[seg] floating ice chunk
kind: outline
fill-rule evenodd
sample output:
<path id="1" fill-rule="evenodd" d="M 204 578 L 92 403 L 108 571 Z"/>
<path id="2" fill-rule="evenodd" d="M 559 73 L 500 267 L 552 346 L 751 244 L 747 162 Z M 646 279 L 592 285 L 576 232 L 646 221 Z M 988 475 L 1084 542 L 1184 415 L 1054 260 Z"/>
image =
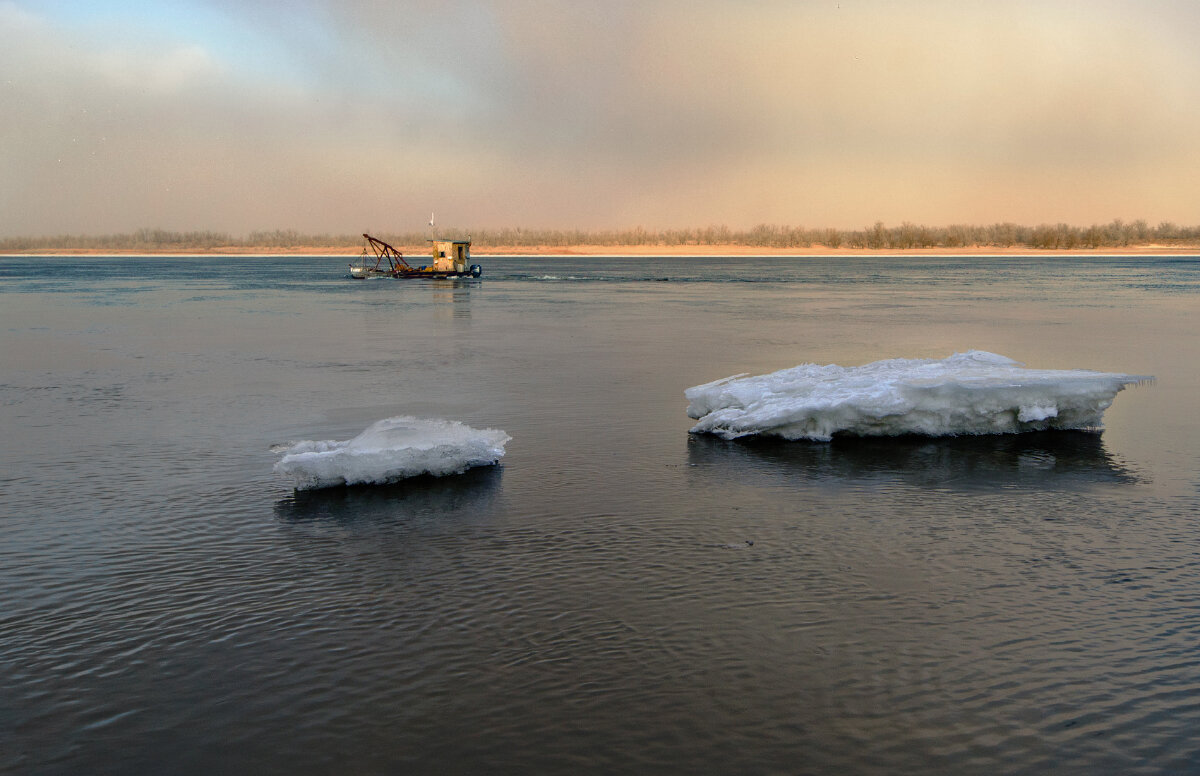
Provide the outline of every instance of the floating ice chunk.
<path id="1" fill-rule="evenodd" d="M 1103 414 L 1119 391 L 1130 385 L 1152 381 L 1151 377 L 1080 370 L 1033 370 L 998 354 L 974 350 L 942 359 L 888 359 L 857 367 L 806 364 L 761 376 L 737 375 L 687 389 L 688 416 L 698 420 L 692 433 L 710 433 L 728 439 L 757 434 L 773 435 L 789 439 L 830 440 L 834 433 L 868 436 L 915 434 L 934 436 L 1006 433 L 1054 429 L 1100 429 Z"/>
<path id="2" fill-rule="evenodd" d="M 438 476 L 461 473 L 472 467 L 495 464 L 505 453 L 504 446 L 512 438 L 503 431 L 492 429 L 478 430 L 455 421 L 427 419 L 399 416 L 378 421 L 350 440 L 301 441 L 276 451 L 284 454 L 274 467 L 276 473 L 292 479 L 299 490 L 354 484 L 384 484 L 423 474 Z"/>

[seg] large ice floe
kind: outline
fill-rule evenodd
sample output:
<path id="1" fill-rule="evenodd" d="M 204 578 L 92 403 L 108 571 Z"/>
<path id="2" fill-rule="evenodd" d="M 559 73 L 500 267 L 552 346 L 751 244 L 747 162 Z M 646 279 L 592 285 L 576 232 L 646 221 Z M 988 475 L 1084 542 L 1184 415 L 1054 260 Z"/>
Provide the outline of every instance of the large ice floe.
<path id="1" fill-rule="evenodd" d="M 760 376 L 736 375 L 685 390 L 690 418 L 699 420 L 691 431 L 731 439 L 753 435 L 772 435 L 787 439 L 830 440 L 834 434 L 881 436 L 912 434 L 935 436 L 1008 433 L 1057 429 L 1100 429 L 1103 414 L 1119 391 L 1128 386 L 1152 381 L 1152 377 L 1081 370 L 1041 370 L 1024 368 L 1021 363 L 995 353 L 973 350 L 943 359 L 888 359 L 856 367 L 806 364 Z"/>
<path id="2" fill-rule="evenodd" d="M 479 430 L 455 421 L 398 416 L 377 421 L 351 440 L 301 441 L 275 449 L 284 454 L 274 467 L 275 472 L 293 480 L 298 490 L 357 484 L 385 484 L 424 474 L 439 476 L 461 473 L 472 467 L 495 464 L 505 453 L 504 446 L 512 438 L 503 431 L 492 429 Z"/>

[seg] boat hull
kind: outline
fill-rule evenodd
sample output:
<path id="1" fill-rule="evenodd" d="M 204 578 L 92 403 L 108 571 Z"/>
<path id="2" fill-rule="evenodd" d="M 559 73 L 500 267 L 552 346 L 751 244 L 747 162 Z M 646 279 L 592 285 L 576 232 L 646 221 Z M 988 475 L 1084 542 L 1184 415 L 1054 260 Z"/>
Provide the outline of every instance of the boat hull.
<path id="1" fill-rule="evenodd" d="M 434 270 L 415 268 L 411 269 L 381 270 L 368 267 L 360 267 L 351 265 L 349 271 L 351 278 L 356 279 L 365 279 L 371 277 L 389 277 L 397 279 L 414 279 L 418 278 L 435 279 L 478 278 L 482 276 L 482 269 L 480 265 L 473 265 L 468 269 L 461 271 L 452 271 Z"/>

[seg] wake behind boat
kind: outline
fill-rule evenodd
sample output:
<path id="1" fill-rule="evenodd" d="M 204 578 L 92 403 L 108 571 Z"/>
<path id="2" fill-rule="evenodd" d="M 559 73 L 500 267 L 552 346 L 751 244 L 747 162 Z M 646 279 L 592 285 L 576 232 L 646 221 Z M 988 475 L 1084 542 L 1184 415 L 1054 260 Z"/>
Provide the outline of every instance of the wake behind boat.
<path id="1" fill-rule="evenodd" d="M 390 277 L 399 279 L 420 278 L 442 279 L 467 277 L 478 278 L 483 273 L 479 264 L 469 264 L 471 240 L 445 240 L 431 239 L 431 265 L 413 266 L 404 259 L 402 252 L 385 242 L 364 233 L 363 236 L 367 242 L 358 264 L 349 264 L 350 277 L 357 279 L 364 279 L 372 277 Z"/>

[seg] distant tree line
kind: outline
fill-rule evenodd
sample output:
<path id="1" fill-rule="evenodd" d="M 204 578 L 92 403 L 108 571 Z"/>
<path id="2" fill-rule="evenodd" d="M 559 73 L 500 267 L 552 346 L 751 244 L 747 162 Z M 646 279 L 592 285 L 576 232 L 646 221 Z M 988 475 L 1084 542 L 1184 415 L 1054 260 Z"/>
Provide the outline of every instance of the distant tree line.
<path id="1" fill-rule="evenodd" d="M 624 230 L 536 229 L 439 229 L 440 235 L 471 237 L 477 249 L 594 246 L 653 246 L 676 247 L 720 245 L 779 248 L 851 248 L 885 250 L 982 247 L 1008 248 L 1021 247 L 1044 250 L 1109 248 L 1153 244 L 1172 246 L 1200 246 L 1200 226 L 1184 227 L 1166 221 L 1151 227 L 1144 219 L 1126 223 L 1118 219 L 1107 224 L 1082 227 L 1062 223 L 1026 226 L 1010 223 L 930 227 L 906 222 L 889 228 L 880 222 L 860 230 L 815 229 L 763 223 L 746 230 L 733 230 L 726 226 L 657 230 L 640 227 Z M 0 238 L 0 251 L 73 250 L 212 251 L 243 249 L 271 250 L 305 248 L 348 249 L 362 244 L 361 235 L 304 234 L 293 230 L 255 231 L 244 237 L 213 231 L 177 232 L 159 229 L 140 229 L 131 233 L 93 236 L 81 235 Z M 374 235 L 397 246 L 423 246 L 429 238 L 429 232 L 379 233 Z"/>
<path id="2" fill-rule="evenodd" d="M 135 250 L 196 249 L 209 250 L 232 244 L 229 235 L 212 231 L 178 232 L 159 229 L 140 229 L 131 233 L 100 235 L 61 235 L 57 236 L 0 238 L 0 250 L 76 249 L 81 250 L 103 249 L 122 250 Z"/>

